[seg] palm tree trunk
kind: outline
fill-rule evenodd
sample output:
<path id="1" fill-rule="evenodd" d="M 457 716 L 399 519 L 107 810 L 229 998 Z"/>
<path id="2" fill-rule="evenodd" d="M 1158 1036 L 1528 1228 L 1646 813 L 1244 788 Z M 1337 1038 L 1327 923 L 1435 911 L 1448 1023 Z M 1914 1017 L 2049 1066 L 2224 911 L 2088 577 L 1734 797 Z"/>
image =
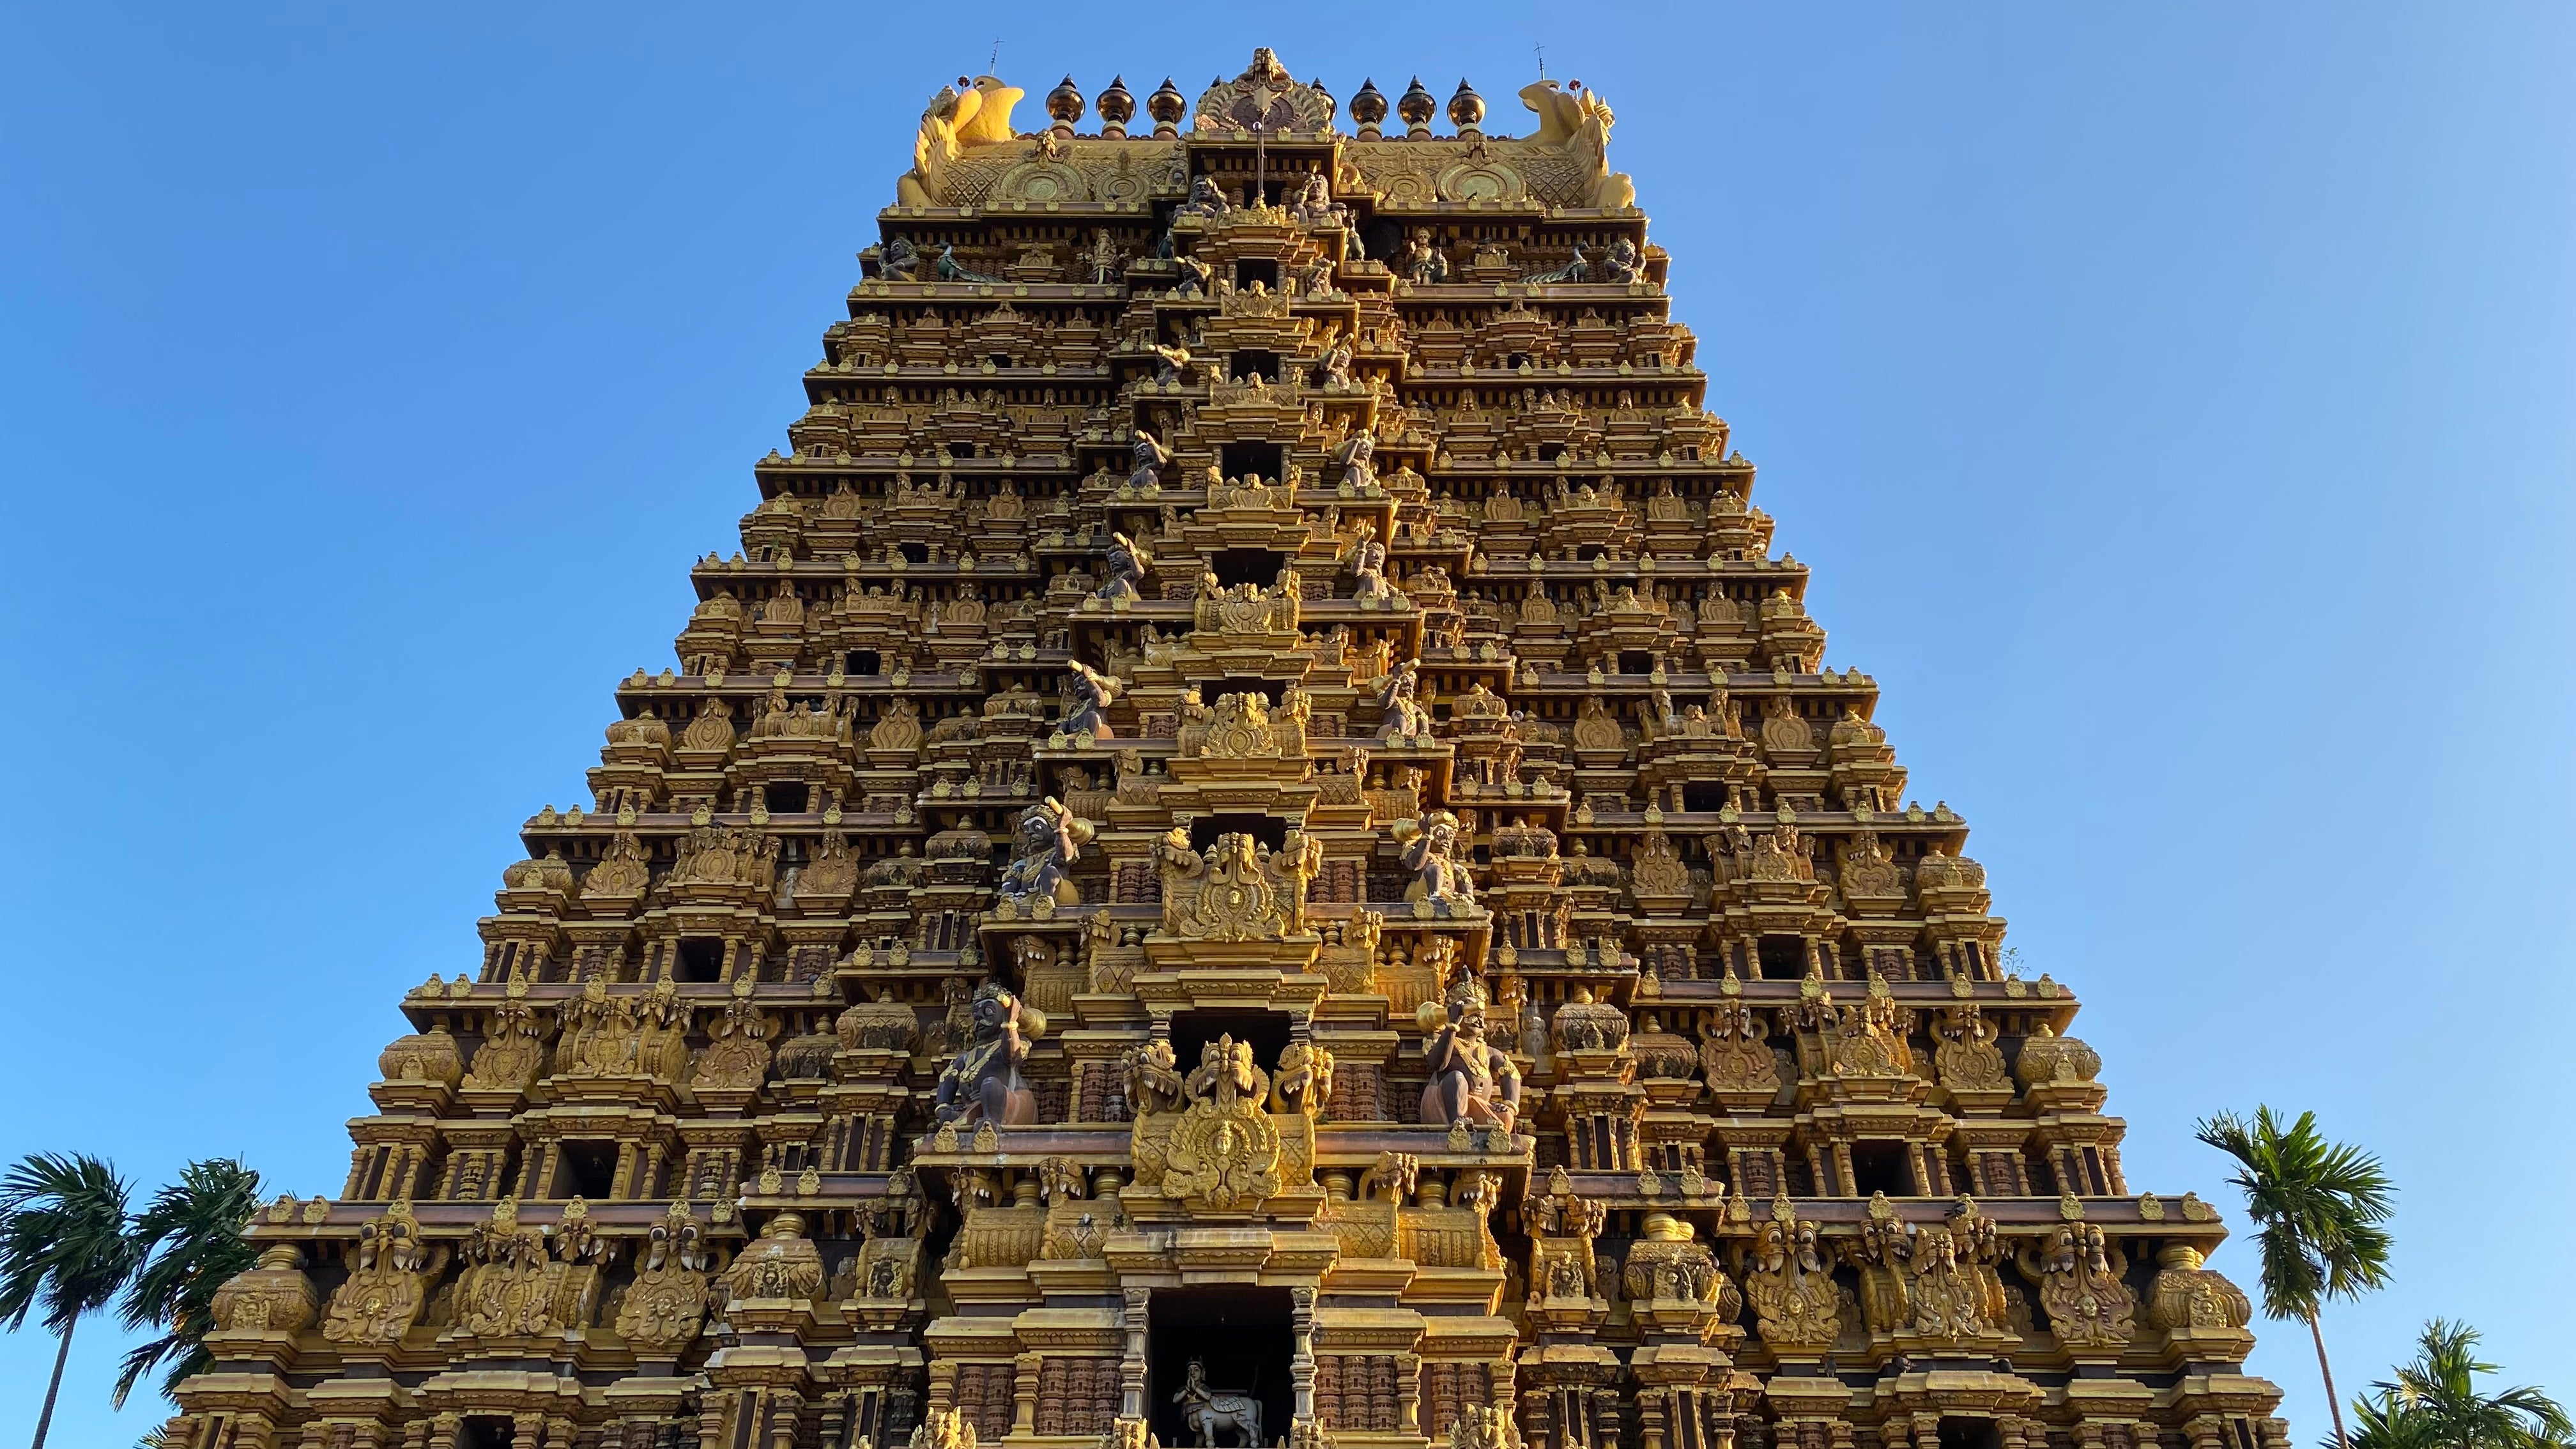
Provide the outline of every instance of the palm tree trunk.
<path id="1" fill-rule="evenodd" d="M 33 1442 L 33 1449 L 43 1449 L 46 1441 L 76 1322 L 65 1324 L 60 1337 L 60 1343 Z"/>
<path id="2" fill-rule="evenodd" d="M 2349 1449 L 2349 1442 L 2337 1392 L 2332 1376 L 2317 1314 L 2312 1311 L 2306 1317 L 2314 1342 L 2335 1431 L 2336 1441 L 2340 1449 Z"/>

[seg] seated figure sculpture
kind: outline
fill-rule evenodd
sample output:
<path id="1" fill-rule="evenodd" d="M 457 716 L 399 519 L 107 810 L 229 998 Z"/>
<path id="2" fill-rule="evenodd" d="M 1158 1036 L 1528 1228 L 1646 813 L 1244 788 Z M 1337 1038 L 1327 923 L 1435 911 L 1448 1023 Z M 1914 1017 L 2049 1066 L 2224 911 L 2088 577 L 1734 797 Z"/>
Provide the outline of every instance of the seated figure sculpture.
<path id="1" fill-rule="evenodd" d="M 1433 727 L 1429 712 L 1418 702 L 1419 674 L 1415 661 L 1406 660 L 1388 672 L 1381 685 L 1377 699 L 1384 714 L 1376 736 L 1382 742 L 1397 738 L 1428 739 Z"/>
<path id="2" fill-rule="evenodd" d="M 1373 485 L 1376 480 L 1373 464 L 1375 437 L 1368 429 L 1358 429 L 1332 451 L 1331 460 L 1341 468 L 1339 481 L 1360 489 Z"/>
<path id="3" fill-rule="evenodd" d="M 1355 585 L 1354 599 L 1366 605 L 1384 605 L 1393 601 L 1395 592 L 1384 576 L 1388 550 L 1377 540 L 1375 525 L 1363 519 L 1348 549 Z"/>
<path id="4" fill-rule="evenodd" d="M 1106 579 L 1096 596 L 1107 602 L 1134 601 L 1142 597 L 1140 583 L 1145 572 L 1151 565 L 1151 552 L 1146 546 L 1122 533 L 1113 532 L 1106 567 Z"/>
<path id="5" fill-rule="evenodd" d="M 1141 427 L 1135 429 L 1131 448 L 1133 463 L 1129 479 L 1129 484 L 1140 491 L 1159 486 L 1160 470 L 1171 465 L 1171 453 L 1148 431 Z"/>
<path id="6" fill-rule="evenodd" d="M 998 883 L 996 894 L 1000 900 L 1021 904 L 1044 900 L 1053 905 L 1080 904 L 1080 892 L 1068 874 L 1071 864 L 1079 858 L 1080 845 L 1095 833 L 1091 823 L 1077 818 L 1052 795 L 1024 812 L 1016 828 L 1016 855 Z"/>
<path id="7" fill-rule="evenodd" d="M 1448 993 L 1445 1010 L 1426 1006 L 1425 1015 L 1442 1014 L 1447 1018 L 1426 1040 L 1425 1052 L 1431 1074 L 1422 1094 L 1421 1119 L 1425 1124 L 1499 1128 L 1508 1135 L 1517 1119 L 1521 1083 L 1509 1055 L 1486 1040 L 1487 993 L 1481 982 L 1471 977 L 1460 980 Z"/>
<path id="8" fill-rule="evenodd" d="M 1033 1038 L 1045 1031 L 1045 1016 L 1023 1005 L 1005 985 L 988 980 L 973 994 L 971 1039 L 941 1073 L 935 1092 L 935 1117 L 940 1124 L 964 1127 L 987 1121 L 1000 1125 L 1025 1125 L 1036 1122 L 1037 1100 L 1021 1070 Z"/>
<path id="9" fill-rule="evenodd" d="M 1123 682 L 1116 678 L 1096 671 L 1076 660 L 1067 660 L 1067 689 L 1069 697 L 1064 716 L 1058 728 L 1069 739 L 1083 743 L 1091 743 L 1113 736 L 1105 713 L 1117 697 Z"/>
<path id="10" fill-rule="evenodd" d="M 1462 909 L 1474 912 L 1473 883 L 1468 867 L 1460 860 L 1459 819 L 1447 810 L 1434 810 L 1420 820 L 1400 823 L 1394 830 L 1402 845 L 1401 863 L 1416 878 L 1406 891 L 1408 901 L 1426 901 L 1446 911 Z"/>

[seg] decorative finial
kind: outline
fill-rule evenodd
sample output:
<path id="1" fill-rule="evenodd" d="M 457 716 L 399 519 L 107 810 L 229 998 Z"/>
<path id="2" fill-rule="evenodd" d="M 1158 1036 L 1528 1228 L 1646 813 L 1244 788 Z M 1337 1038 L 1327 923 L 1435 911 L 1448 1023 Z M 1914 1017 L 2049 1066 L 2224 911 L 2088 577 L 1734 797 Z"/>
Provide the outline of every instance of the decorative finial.
<path id="1" fill-rule="evenodd" d="M 1350 113 L 1361 139 L 1377 139 L 1382 133 L 1381 126 L 1389 113 L 1390 107 L 1388 100 L 1374 85 L 1373 79 L 1368 79 L 1354 96 L 1350 106 Z"/>
<path id="2" fill-rule="evenodd" d="M 1154 134 L 1158 137 L 1169 137 L 1177 135 L 1177 125 L 1187 111 L 1187 101 L 1168 75 L 1159 88 L 1148 97 L 1146 104 L 1148 113 L 1156 124 Z"/>
<path id="3" fill-rule="evenodd" d="M 1111 85 L 1096 99 L 1095 107 L 1103 122 L 1103 135 L 1112 138 L 1124 137 L 1127 125 L 1136 113 L 1136 99 L 1123 85 L 1123 76 L 1113 78 Z"/>
<path id="4" fill-rule="evenodd" d="M 1048 113 L 1055 124 L 1053 128 L 1059 137 L 1068 137 L 1073 134 L 1075 125 L 1085 111 L 1085 98 L 1069 74 L 1047 94 L 1045 103 Z"/>
<path id="5" fill-rule="evenodd" d="M 1480 135 L 1479 127 L 1486 113 L 1486 104 L 1464 78 L 1448 103 L 1447 114 L 1462 136 Z"/>
<path id="6" fill-rule="evenodd" d="M 1437 102 L 1425 88 L 1418 77 L 1413 78 L 1408 89 L 1396 104 L 1397 115 L 1407 123 L 1409 136 L 1418 138 L 1430 135 L 1429 123 L 1437 111 Z"/>
<path id="7" fill-rule="evenodd" d="M 1338 114 L 1339 106 L 1338 101 L 1319 79 L 1307 82 L 1307 88 L 1323 101 L 1324 107 L 1324 129 L 1330 129 L 1333 118 Z"/>

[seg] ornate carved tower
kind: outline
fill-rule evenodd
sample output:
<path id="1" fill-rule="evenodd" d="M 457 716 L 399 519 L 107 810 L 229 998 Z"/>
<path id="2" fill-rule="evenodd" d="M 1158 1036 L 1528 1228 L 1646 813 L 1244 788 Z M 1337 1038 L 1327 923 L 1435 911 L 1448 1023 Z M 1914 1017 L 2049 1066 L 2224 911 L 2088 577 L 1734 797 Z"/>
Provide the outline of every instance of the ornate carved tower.
<path id="1" fill-rule="evenodd" d="M 2245 1375 L 2247 1299 L 2202 1262 L 2224 1231 L 2206 1205 L 2133 1191 L 2067 987 L 2018 976 L 1958 816 L 1911 803 L 1863 673 L 1835 667 L 1703 385 L 1628 178 L 1608 170 L 1609 107 L 1579 86 L 1523 89 L 1533 131 L 1489 136 L 1481 97 L 1359 89 L 1347 109 L 1265 52 L 1191 104 L 1167 83 L 1147 98 L 1055 88 L 1044 131 L 1014 130 L 1016 90 L 989 76 L 937 95 L 783 453 L 762 458 L 739 552 L 704 558 L 674 667 L 628 677 L 584 806 L 529 819 L 475 968 L 412 991 L 339 1196 L 268 1209 L 260 1266 L 225 1288 L 214 1370 L 185 1387 L 175 1441 L 199 1449 L 779 1449 L 1231 1443 L 1501 1449 L 2283 1449 L 2272 1386 Z"/>

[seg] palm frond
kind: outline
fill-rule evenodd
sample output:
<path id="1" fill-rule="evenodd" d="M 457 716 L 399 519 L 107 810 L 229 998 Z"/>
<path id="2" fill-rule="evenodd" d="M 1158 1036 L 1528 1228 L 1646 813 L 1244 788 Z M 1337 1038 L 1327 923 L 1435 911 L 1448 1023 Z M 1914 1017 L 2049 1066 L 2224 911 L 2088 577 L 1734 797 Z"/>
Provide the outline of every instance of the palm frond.
<path id="1" fill-rule="evenodd" d="M 2576 1424 L 2559 1404 L 2536 1386 L 2519 1386 L 2490 1394 L 2479 1391 L 2478 1377 L 2499 1371 L 2496 1365 L 2476 1356 L 2480 1335 L 2468 1325 L 2435 1318 L 2419 1334 L 2416 1358 L 2394 1370 L 2394 1378 L 2377 1382 L 2378 1401 L 2422 1430 L 2431 1443 L 2447 1449 L 2560 1449 L 2576 1436 Z"/>
<path id="2" fill-rule="evenodd" d="M 228 1279 L 255 1266 L 259 1251 L 243 1234 L 258 1208 L 259 1175 L 235 1159 L 209 1159 L 188 1163 L 178 1181 L 160 1189 L 133 1223 L 129 1236 L 140 1267 L 127 1286 L 120 1314 L 129 1329 L 159 1327 L 168 1331 L 127 1353 L 111 1399 L 120 1409 L 137 1383 L 157 1365 L 170 1364 L 162 1384 L 165 1392 L 211 1363 L 201 1343 L 213 1326 L 213 1296 Z"/>
<path id="3" fill-rule="evenodd" d="M 2310 1319 L 2325 1301 L 2352 1297 L 2386 1283 L 2392 1239 L 2384 1224 L 2392 1213 L 2395 1190 L 2378 1158 L 2351 1145 L 2332 1142 L 2319 1131 L 2312 1111 L 2286 1126 L 2269 1106 L 2259 1106 L 2251 1123 L 2229 1112 L 2198 1123 L 2196 1137 L 2237 1161 L 2238 1169 L 2228 1180 L 2245 1194 L 2248 1216 L 2256 1226 L 2262 1296 L 2268 1317 Z"/>
<path id="4" fill-rule="evenodd" d="M 0 1174 L 0 1321 L 13 1331 L 22 1326 L 30 1312 L 41 1309 L 43 1326 L 59 1335 L 87 1313 L 112 1303 L 134 1270 L 135 1252 L 126 1235 L 128 1186 L 104 1161 L 83 1155 L 34 1154 Z"/>

